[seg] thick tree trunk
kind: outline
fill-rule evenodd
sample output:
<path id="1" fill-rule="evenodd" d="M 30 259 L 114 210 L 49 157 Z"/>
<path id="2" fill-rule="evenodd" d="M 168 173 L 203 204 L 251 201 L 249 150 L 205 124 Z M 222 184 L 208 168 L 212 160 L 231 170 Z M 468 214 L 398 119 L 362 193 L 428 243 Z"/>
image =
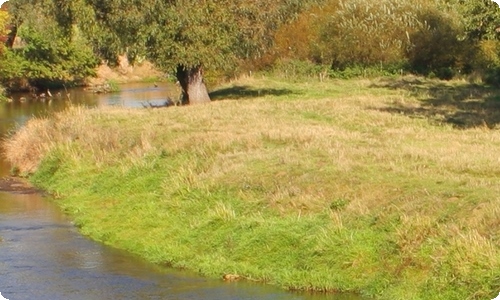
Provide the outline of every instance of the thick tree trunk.
<path id="1" fill-rule="evenodd" d="M 179 65 L 177 68 L 177 78 L 182 89 L 182 104 L 199 104 L 206 103 L 210 102 L 210 98 L 206 87 L 204 83 L 203 76 L 203 71 L 201 66 L 198 66 L 190 68 L 186 68 L 185 66 Z"/>

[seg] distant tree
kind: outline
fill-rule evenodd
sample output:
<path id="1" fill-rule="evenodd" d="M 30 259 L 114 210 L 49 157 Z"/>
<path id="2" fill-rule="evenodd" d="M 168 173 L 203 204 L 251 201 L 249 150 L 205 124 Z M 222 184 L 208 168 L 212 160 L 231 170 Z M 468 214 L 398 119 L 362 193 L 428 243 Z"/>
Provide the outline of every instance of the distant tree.
<path id="1" fill-rule="evenodd" d="M 12 16 L 11 21 L 11 35 L 18 36 L 22 39 L 22 46 L 15 49 L 9 49 L 5 63 L 1 68 L 3 81 L 9 83 L 20 82 L 22 78 L 28 79 L 30 85 L 42 87 L 49 85 L 58 85 L 69 82 L 79 81 L 86 77 L 95 74 L 94 69 L 98 61 L 80 32 L 76 30 L 69 36 L 66 29 L 60 27 L 54 16 L 55 9 L 52 0 L 35 1 L 31 0 L 9 0 L 9 11 Z"/>

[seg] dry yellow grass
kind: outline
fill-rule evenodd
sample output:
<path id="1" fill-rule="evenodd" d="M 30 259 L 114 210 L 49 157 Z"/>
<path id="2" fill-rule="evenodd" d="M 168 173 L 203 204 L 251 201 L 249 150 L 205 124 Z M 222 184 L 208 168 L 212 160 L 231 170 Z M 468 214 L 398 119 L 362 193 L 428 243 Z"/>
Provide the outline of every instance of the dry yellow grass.
<path id="1" fill-rule="evenodd" d="M 363 214 L 384 206 L 398 205 L 413 206 L 419 213 L 432 212 L 451 201 L 458 201 L 464 196 L 458 190 L 447 195 L 436 195 L 433 190 L 443 180 L 466 186 L 490 189 L 492 196 L 500 190 L 495 178 L 500 172 L 500 159 L 496 151 L 500 145 L 500 135 L 495 131 L 478 128 L 457 131 L 450 126 L 434 126 L 424 119 L 414 119 L 384 111 L 395 97 L 418 106 L 416 99 L 391 92 L 375 95 L 369 93 L 369 81 L 357 82 L 364 91 L 358 95 L 331 98 L 326 94 L 320 99 L 299 99 L 291 101 L 260 99 L 232 101 L 216 101 L 207 106 L 195 107 L 176 107 L 164 110 L 105 109 L 93 110 L 73 108 L 52 119 L 34 119 L 6 143 L 6 157 L 23 173 L 33 173 L 45 154 L 57 147 L 66 147 L 73 155 L 74 161 L 90 154 L 97 164 L 113 164 L 140 159 L 152 153 L 184 151 L 194 153 L 211 161 L 209 168 L 191 174 L 193 183 L 224 182 L 237 186 L 252 185 L 267 190 L 268 204 L 283 211 L 291 210 L 318 211 L 335 199 L 351 199 L 345 210 L 358 214 Z M 483 213 L 494 217 L 489 209 L 477 208 L 471 212 L 470 222 L 488 227 L 492 222 L 484 222 Z M 429 178 L 433 183 L 431 187 L 412 188 L 412 194 L 404 194 L 405 185 L 411 186 L 413 178 Z M 419 197 L 433 198 L 440 201 L 421 208 L 415 202 Z M 258 87 L 262 83 L 253 78 L 248 78 L 245 84 Z M 481 207 L 488 206 L 495 210 L 495 205 L 482 202 Z M 316 88 L 321 88 L 322 83 L 308 83 Z"/>

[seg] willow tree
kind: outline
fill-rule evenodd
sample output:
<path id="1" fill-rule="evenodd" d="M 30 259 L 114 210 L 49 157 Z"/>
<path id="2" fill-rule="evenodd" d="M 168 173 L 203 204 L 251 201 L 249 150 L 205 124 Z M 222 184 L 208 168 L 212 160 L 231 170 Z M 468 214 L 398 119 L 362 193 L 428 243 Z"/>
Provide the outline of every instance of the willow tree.
<path id="1" fill-rule="evenodd" d="M 226 68 L 233 62 L 238 29 L 235 17 L 228 8 L 232 5 L 231 1 L 188 1 L 155 1 L 154 6 L 145 12 L 145 43 L 146 55 L 151 58 L 154 63 L 165 70 L 173 70 L 183 90 L 183 102 L 191 104 L 197 104 L 211 101 L 203 79 L 204 68 Z"/>
<path id="2" fill-rule="evenodd" d="M 266 51 L 272 42 L 273 34 L 280 24 L 297 15 L 303 7 L 318 0 L 279 0 L 275 1 L 261 0 L 240 1 L 235 0 L 58 0 L 52 0 L 56 5 L 58 19 L 65 28 L 75 24 L 91 39 L 95 50 L 101 55 L 110 56 L 126 52 L 131 56 L 145 56 L 164 71 L 175 73 L 182 88 L 185 103 L 196 104 L 210 101 L 203 75 L 205 69 L 232 68 L 238 59 L 259 55 Z"/>

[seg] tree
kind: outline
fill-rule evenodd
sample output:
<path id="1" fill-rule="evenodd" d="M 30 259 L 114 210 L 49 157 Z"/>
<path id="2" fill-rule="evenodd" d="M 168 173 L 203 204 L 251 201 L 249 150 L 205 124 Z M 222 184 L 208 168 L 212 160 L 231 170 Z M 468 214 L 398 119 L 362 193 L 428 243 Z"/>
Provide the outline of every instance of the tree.
<path id="1" fill-rule="evenodd" d="M 0 77 L 2 74 L 2 69 L 1 65 L 5 58 L 6 48 L 4 44 L 7 40 L 7 35 L 8 31 L 7 28 L 9 17 L 8 13 L 0 8 Z M 0 101 L 3 101 L 5 97 L 4 94 L 4 89 L 1 85 L 0 88 Z"/>
<path id="2" fill-rule="evenodd" d="M 166 4 L 162 1 L 157 1 L 153 10 L 147 11 L 144 15 L 149 22 L 145 29 L 147 55 L 157 64 L 166 70 L 175 68 L 175 74 L 182 88 L 184 102 L 193 104 L 209 102 L 210 100 L 203 78 L 204 68 L 225 68 L 231 63 L 238 33 L 237 23 L 234 16 L 227 8 L 232 5 L 231 1 L 205 1 L 192 0 L 188 1 L 176 1 L 170 4 Z"/>
<path id="3" fill-rule="evenodd" d="M 69 82 L 78 82 L 82 79 L 95 73 L 94 69 L 98 62 L 94 54 L 77 27 L 70 30 L 60 27 L 55 17 L 55 8 L 53 0 L 9 0 L 9 11 L 12 15 L 11 22 L 12 28 L 11 32 L 15 32 L 14 35 L 22 38 L 23 46 L 16 49 L 7 49 L 5 62 L 0 66 L 0 75 L 6 84 L 20 88 L 26 88 L 24 79 L 28 79 L 29 85 L 42 88 L 51 85 L 59 85 Z"/>
<path id="4" fill-rule="evenodd" d="M 133 59 L 138 56 L 145 56 L 165 71 L 173 71 L 182 87 L 184 102 L 192 104 L 210 102 L 203 75 L 205 69 L 230 68 L 241 58 L 261 55 L 272 44 L 273 34 L 279 26 L 294 16 L 309 3 L 320 1 L 282 0 L 273 1 L 261 0 L 240 1 L 236 0 L 100 0 L 51 0 L 57 3 L 56 7 L 63 8 L 57 12 L 62 15 L 58 19 L 61 26 L 66 27 L 77 24 L 93 42 L 95 51 L 109 58 L 125 52 Z"/>
<path id="5" fill-rule="evenodd" d="M 500 35 L 500 10 L 497 4 L 490 0 L 479 0 L 475 1 L 459 0 L 458 2 L 460 6 L 467 35 L 467 38 L 474 40 L 492 40 L 499 39 Z"/>
<path id="6" fill-rule="evenodd" d="M 488 83 L 498 85 L 500 84 L 500 9 L 497 4 L 489 0 L 482 0 L 474 1 L 458 0 L 458 7 L 463 17 L 463 22 L 465 30 L 465 34 L 462 38 L 476 45 L 476 51 L 473 63 L 475 67 L 483 76 L 483 80 Z"/>

